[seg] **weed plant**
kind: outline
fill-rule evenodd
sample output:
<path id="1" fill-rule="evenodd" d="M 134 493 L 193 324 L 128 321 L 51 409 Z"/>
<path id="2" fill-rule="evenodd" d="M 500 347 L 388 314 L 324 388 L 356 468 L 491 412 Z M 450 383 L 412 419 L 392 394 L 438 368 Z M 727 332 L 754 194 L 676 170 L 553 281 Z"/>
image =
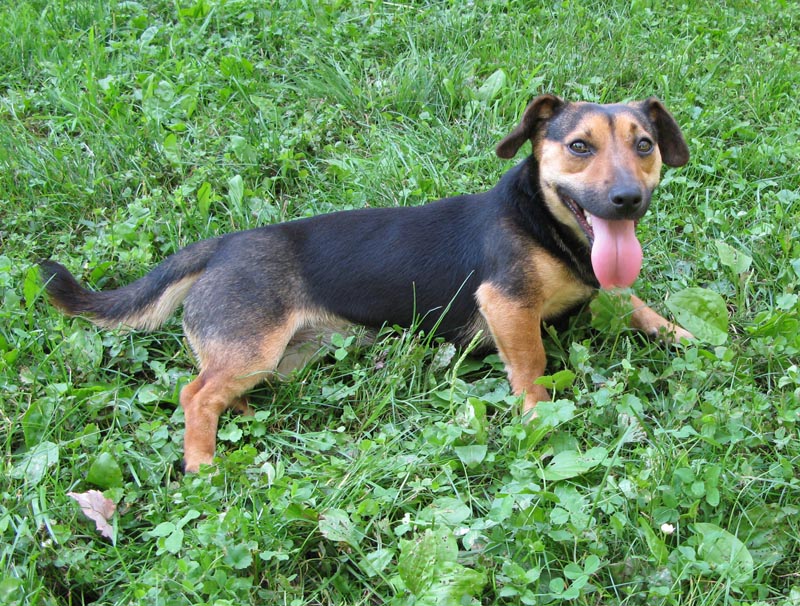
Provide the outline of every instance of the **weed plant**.
<path id="1" fill-rule="evenodd" d="M 0 602 L 18 604 L 283 604 L 290 605 L 611 604 L 800 604 L 800 233 L 800 3 L 778 0 L 680 3 L 621 0 L 583 2 L 312 0 L 17 0 L 0 6 L 0 466 Z M 370 347 L 339 338 L 328 356 L 285 382 L 264 386 L 252 395 L 255 417 L 223 417 L 216 468 L 189 477 L 179 473 L 183 424 L 176 396 L 195 371 L 176 317 L 154 334 L 99 331 L 84 320 L 61 317 L 42 297 L 34 260 L 56 257 L 95 289 L 121 286 L 189 242 L 227 232 L 340 209 L 423 204 L 438 197 L 488 189 L 511 164 L 493 156 L 494 144 L 513 127 L 529 99 L 543 91 L 602 103 L 658 95 L 675 114 L 693 151 L 689 166 L 667 170 L 651 210 L 639 227 L 647 258 L 636 291 L 660 310 L 687 288 L 702 288 L 723 297 L 729 318 L 723 337 L 669 350 L 627 330 L 607 296 L 546 339 L 554 397 L 532 424 L 521 421 L 497 357 L 478 358 L 426 337 L 388 327 Z M 99 490 L 117 506 L 106 539 L 68 494 Z"/>

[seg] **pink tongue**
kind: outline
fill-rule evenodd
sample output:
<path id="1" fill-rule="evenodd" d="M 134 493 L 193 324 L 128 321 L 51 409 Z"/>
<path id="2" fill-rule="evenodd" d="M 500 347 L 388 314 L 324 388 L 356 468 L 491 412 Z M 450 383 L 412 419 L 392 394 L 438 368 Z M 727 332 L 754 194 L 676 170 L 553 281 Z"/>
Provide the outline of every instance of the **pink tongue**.
<path id="1" fill-rule="evenodd" d="M 635 234 L 635 222 L 631 220 L 617 220 L 611 221 L 602 219 L 593 215 L 591 219 L 594 238 L 591 256 L 594 272 L 602 288 L 626 288 L 631 286 L 636 279 L 641 268 L 643 256 L 641 246 Z"/>

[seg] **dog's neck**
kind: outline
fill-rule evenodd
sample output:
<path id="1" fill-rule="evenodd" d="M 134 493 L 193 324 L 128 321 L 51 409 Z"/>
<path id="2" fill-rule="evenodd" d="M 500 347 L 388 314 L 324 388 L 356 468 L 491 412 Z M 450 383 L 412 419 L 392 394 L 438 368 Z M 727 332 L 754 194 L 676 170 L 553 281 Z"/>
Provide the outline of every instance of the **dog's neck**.
<path id="1" fill-rule="evenodd" d="M 545 204 L 541 188 L 538 163 L 532 154 L 505 174 L 498 184 L 498 188 L 517 192 L 503 197 L 507 200 L 513 200 L 519 223 L 531 236 L 536 242 L 557 258 L 565 260 L 566 264 L 577 276 L 583 282 L 594 287 L 599 287 L 591 263 L 591 248 L 574 234 L 569 228 L 558 221 Z"/>

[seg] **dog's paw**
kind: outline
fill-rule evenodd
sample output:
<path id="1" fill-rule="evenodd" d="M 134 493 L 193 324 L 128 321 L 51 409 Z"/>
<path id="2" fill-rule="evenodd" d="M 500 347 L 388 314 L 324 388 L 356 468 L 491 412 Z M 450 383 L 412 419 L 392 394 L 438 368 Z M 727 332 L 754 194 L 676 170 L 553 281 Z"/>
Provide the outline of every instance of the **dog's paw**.
<path id="1" fill-rule="evenodd" d="M 674 330 L 671 335 L 671 343 L 679 343 L 685 340 L 688 341 L 692 341 L 696 340 L 693 334 L 681 327 L 673 324 Z"/>
<path id="2" fill-rule="evenodd" d="M 668 345 L 674 345 L 679 344 L 685 341 L 690 342 L 695 340 L 694 335 L 685 329 L 678 325 L 673 324 L 669 322 L 664 322 L 663 324 L 655 325 L 645 332 L 651 338 L 662 342 Z"/>
<path id="3" fill-rule="evenodd" d="M 526 421 L 531 421 L 537 417 L 536 407 L 539 402 L 546 402 L 551 400 L 551 397 L 547 389 L 540 385 L 533 385 L 525 394 L 522 406 L 522 415 Z"/>

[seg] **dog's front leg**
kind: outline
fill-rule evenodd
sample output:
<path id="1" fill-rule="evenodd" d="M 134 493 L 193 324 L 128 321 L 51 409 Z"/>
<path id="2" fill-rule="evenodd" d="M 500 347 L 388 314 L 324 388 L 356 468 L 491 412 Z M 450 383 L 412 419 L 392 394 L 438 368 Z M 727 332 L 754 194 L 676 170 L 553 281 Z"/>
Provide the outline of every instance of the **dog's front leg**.
<path id="1" fill-rule="evenodd" d="M 541 401 L 546 401 L 551 398 L 543 386 L 534 383 L 536 379 L 543 375 L 546 367 L 546 357 L 541 335 L 541 315 L 536 307 L 509 295 L 490 283 L 485 283 L 479 287 L 476 296 L 480 311 L 485 319 L 501 358 L 504 362 L 513 394 L 524 395 L 523 413 L 530 411 Z"/>
<path id="2" fill-rule="evenodd" d="M 695 338 L 690 332 L 679 326 L 670 322 L 645 304 L 642 300 L 632 294 L 630 298 L 633 309 L 631 317 L 631 325 L 635 328 L 643 332 L 653 338 L 662 338 L 669 343 L 675 343 L 679 342 L 683 339 L 691 340 Z"/>

